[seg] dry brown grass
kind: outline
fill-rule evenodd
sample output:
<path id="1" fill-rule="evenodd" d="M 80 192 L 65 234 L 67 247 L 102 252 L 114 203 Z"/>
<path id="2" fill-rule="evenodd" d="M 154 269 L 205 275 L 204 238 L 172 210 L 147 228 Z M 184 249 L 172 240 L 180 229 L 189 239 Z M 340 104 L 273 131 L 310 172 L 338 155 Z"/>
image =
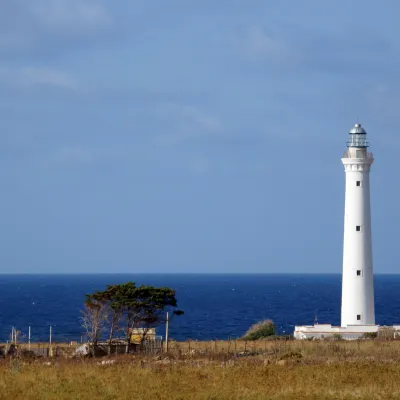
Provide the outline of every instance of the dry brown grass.
<path id="1" fill-rule="evenodd" d="M 192 399 L 330 399 L 400 399 L 400 342 L 365 341 L 361 342 L 266 342 L 262 341 L 253 345 L 253 350 L 261 354 L 240 357 L 227 351 L 229 343 L 217 342 L 217 352 L 211 350 L 215 343 L 173 343 L 168 359 L 141 358 L 129 356 L 114 358 L 113 365 L 101 365 L 102 360 L 74 360 L 54 359 L 49 366 L 45 360 L 31 362 L 15 359 L 5 359 L 0 362 L 0 398 L 5 399 Z M 241 348 L 236 350 L 244 351 L 244 343 L 240 342 Z"/>

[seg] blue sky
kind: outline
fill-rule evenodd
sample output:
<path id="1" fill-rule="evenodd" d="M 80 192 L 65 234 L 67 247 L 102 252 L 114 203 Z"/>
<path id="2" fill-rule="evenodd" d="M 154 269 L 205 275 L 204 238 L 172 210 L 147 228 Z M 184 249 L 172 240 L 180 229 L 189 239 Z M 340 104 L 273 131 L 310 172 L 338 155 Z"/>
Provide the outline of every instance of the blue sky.
<path id="1" fill-rule="evenodd" d="M 399 273 L 397 257 L 400 192 L 397 154 L 400 148 L 399 88 L 400 52 L 399 1 L 355 1 L 179 0 L 2 0 L 0 19 L 0 241 L 0 272 L 267 272 L 341 272 L 344 194 L 344 172 L 340 161 L 349 130 L 359 118 L 367 130 L 376 159 L 371 173 L 374 257 L 376 273 Z"/>

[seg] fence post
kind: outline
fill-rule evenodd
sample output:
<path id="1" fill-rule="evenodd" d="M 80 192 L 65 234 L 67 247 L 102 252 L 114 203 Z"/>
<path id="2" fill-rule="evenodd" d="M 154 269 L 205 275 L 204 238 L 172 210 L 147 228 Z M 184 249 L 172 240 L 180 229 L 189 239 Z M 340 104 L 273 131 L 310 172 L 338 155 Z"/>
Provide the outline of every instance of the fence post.
<path id="1" fill-rule="evenodd" d="M 28 350 L 31 351 L 31 326 L 29 326 L 28 329 Z"/>
<path id="2" fill-rule="evenodd" d="M 52 326 L 50 326 L 49 339 L 49 357 L 52 357 L 53 356 L 52 345 Z"/>
<path id="3" fill-rule="evenodd" d="M 165 352 L 168 353 L 168 339 L 169 323 L 169 314 L 167 311 L 166 316 L 166 326 L 165 343 Z"/>

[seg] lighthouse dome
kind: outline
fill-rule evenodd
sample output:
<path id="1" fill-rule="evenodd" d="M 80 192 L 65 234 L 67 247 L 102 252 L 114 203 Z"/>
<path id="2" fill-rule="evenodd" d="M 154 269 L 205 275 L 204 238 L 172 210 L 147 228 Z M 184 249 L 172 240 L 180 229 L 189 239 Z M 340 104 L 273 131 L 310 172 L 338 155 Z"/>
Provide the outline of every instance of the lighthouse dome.
<path id="1" fill-rule="evenodd" d="M 369 142 L 367 142 L 367 137 L 366 132 L 362 126 L 358 123 L 356 123 L 349 133 L 350 135 L 349 139 L 347 143 L 347 147 L 360 147 L 365 148 L 369 146 Z"/>
<path id="2" fill-rule="evenodd" d="M 358 123 L 350 130 L 349 134 L 366 134 L 366 132 L 362 126 L 360 126 L 362 125 Z"/>

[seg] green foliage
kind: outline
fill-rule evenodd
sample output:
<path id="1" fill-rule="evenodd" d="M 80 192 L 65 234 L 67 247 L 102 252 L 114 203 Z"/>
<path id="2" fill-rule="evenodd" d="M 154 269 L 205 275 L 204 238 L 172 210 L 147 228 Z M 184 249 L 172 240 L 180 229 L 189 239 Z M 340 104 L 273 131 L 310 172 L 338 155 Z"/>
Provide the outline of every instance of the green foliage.
<path id="1" fill-rule="evenodd" d="M 261 339 L 270 337 L 275 335 L 275 326 L 272 320 L 265 320 L 257 323 L 251 326 L 246 333 L 243 338 L 245 340 L 249 340 L 249 341 Z"/>
<path id="2" fill-rule="evenodd" d="M 362 337 L 364 338 L 362 339 L 376 339 L 377 337 L 377 332 L 368 332 L 364 333 Z"/>
<path id="3" fill-rule="evenodd" d="M 329 339 L 336 341 L 341 341 L 343 340 L 343 336 L 341 334 L 337 333 L 334 334 L 329 337 Z"/>
<path id="4" fill-rule="evenodd" d="M 131 329 L 141 329 L 143 341 L 149 329 L 157 326 L 165 321 L 165 310 L 171 310 L 173 315 L 182 315 L 184 311 L 176 309 L 177 305 L 177 301 L 175 295 L 175 290 L 167 287 L 158 288 L 147 285 L 136 286 L 135 282 L 130 281 L 126 283 L 114 285 L 108 285 L 104 291 L 99 291 L 86 296 L 85 306 L 93 309 L 106 307 L 108 309 L 107 318 L 107 323 L 109 330 L 109 341 L 111 342 L 115 331 L 120 327 L 124 331 L 127 342 L 129 343 Z"/>

